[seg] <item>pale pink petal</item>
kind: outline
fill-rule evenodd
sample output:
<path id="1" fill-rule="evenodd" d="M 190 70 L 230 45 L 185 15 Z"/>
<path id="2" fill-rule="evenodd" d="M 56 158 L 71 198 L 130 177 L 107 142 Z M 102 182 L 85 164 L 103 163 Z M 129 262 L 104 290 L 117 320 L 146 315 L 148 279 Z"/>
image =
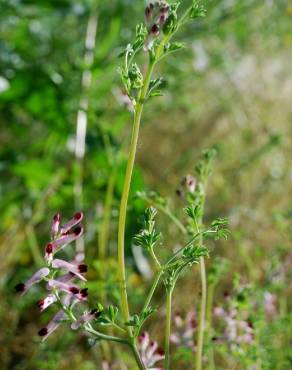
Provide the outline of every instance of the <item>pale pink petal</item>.
<path id="1" fill-rule="evenodd" d="M 69 231 L 71 228 L 75 226 L 82 221 L 83 217 L 83 212 L 77 212 L 73 217 L 72 219 L 71 219 L 65 224 L 61 227 L 61 233 L 63 234 Z"/>

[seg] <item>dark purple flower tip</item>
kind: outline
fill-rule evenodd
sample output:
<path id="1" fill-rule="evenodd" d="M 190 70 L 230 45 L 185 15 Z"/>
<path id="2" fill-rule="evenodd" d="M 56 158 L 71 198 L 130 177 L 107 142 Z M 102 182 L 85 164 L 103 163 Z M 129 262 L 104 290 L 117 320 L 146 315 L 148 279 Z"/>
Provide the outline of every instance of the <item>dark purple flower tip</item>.
<path id="1" fill-rule="evenodd" d="M 38 333 L 39 336 L 44 336 L 48 334 L 48 330 L 45 326 L 44 328 L 40 329 Z"/>
<path id="2" fill-rule="evenodd" d="M 46 252 L 47 254 L 51 254 L 53 251 L 53 244 L 52 243 L 48 243 L 46 247 Z"/>
<path id="3" fill-rule="evenodd" d="M 145 339 L 146 335 L 144 331 L 143 334 L 142 332 L 138 338 L 139 341 L 141 342 Z"/>
<path id="4" fill-rule="evenodd" d="M 193 318 L 190 322 L 190 324 L 192 328 L 196 328 L 197 324 L 197 321 L 194 319 Z"/>
<path id="5" fill-rule="evenodd" d="M 81 220 L 83 217 L 83 213 L 82 212 L 78 212 L 74 214 L 73 218 L 77 221 Z"/>
<path id="6" fill-rule="evenodd" d="M 60 214 L 58 213 L 53 216 L 53 221 L 56 222 L 60 222 L 61 218 Z"/>
<path id="7" fill-rule="evenodd" d="M 160 356 L 164 356 L 165 352 L 164 351 L 160 346 L 157 350 L 157 354 L 162 355 Z"/>
<path id="8" fill-rule="evenodd" d="M 90 311 L 90 315 L 94 315 L 96 317 L 94 318 L 98 318 L 101 314 L 101 311 L 100 311 L 97 309 L 93 309 Z"/>
<path id="9" fill-rule="evenodd" d="M 44 304 L 44 299 L 42 299 L 38 301 L 37 304 L 39 308 L 39 309 L 43 309 L 42 308 Z"/>
<path id="10" fill-rule="evenodd" d="M 79 226 L 77 227 L 73 230 L 73 232 L 77 237 L 80 233 L 81 235 L 82 229 L 82 227 Z"/>
<path id="11" fill-rule="evenodd" d="M 85 289 L 81 289 L 80 292 L 81 296 L 84 298 L 88 296 L 88 288 L 83 288 Z"/>
<path id="12" fill-rule="evenodd" d="M 16 285 L 15 288 L 16 292 L 24 292 L 25 290 L 25 285 L 24 283 L 20 283 Z"/>
<path id="13" fill-rule="evenodd" d="M 82 264 L 78 265 L 78 270 L 80 273 L 84 273 L 88 271 L 88 266 L 85 264 Z"/>
<path id="14" fill-rule="evenodd" d="M 224 298 L 229 298 L 230 295 L 228 291 L 225 291 L 224 294 Z"/>
<path id="15" fill-rule="evenodd" d="M 151 28 L 151 33 L 157 36 L 159 33 L 159 26 L 156 24 L 154 24 Z"/>
<path id="16" fill-rule="evenodd" d="M 69 289 L 71 293 L 76 294 L 80 293 L 79 292 L 79 289 L 76 287 L 70 287 Z"/>

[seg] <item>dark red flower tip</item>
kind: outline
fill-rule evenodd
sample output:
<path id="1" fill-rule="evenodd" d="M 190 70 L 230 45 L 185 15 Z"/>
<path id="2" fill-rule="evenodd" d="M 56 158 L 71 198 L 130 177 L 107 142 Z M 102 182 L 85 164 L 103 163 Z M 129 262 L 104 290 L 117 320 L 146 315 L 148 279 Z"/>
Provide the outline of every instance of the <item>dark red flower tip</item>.
<path id="1" fill-rule="evenodd" d="M 150 344 L 151 347 L 155 345 L 155 342 L 153 341 L 151 341 Z"/>
<path id="2" fill-rule="evenodd" d="M 151 28 L 151 33 L 154 33 L 152 34 L 157 35 L 159 32 L 159 26 L 156 24 L 154 24 Z"/>
<path id="3" fill-rule="evenodd" d="M 81 235 L 82 229 L 82 227 L 79 226 L 77 227 L 73 230 L 73 232 L 77 237 L 80 233 Z"/>
<path id="4" fill-rule="evenodd" d="M 100 311 L 97 309 L 93 309 L 90 311 L 90 315 L 94 315 L 96 317 L 94 318 L 98 318 L 101 314 L 101 311 Z"/>
<path id="5" fill-rule="evenodd" d="M 249 327 L 250 327 L 252 330 L 254 326 L 251 320 L 248 320 L 247 322 Z"/>
<path id="6" fill-rule="evenodd" d="M 43 309 L 42 308 L 44 304 L 44 299 L 40 299 L 42 300 L 39 300 L 37 304 L 39 308 L 39 309 Z"/>
<path id="7" fill-rule="evenodd" d="M 143 333 L 140 334 L 138 338 L 139 342 L 143 341 L 146 335 L 144 331 Z"/>
<path id="8" fill-rule="evenodd" d="M 70 287 L 69 290 L 72 294 L 78 294 L 80 292 L 78 288 L 76 287 Z"/>
<path id="9" fill-rule="evenodd" d="M 53 244 L 52 243 L 48 243 L 46 247 L 46 252 L 47 254 L 51 254 L 53 251 Z"/>
<path id="10" fill-rule="evenodd" d="M 25 288 L 25 284 L 24 283 L 20 283 L 16 285 L 15 288 L 16 292 L 24 292 Z"/>
<path id="11" fill-rule="evenodd" d="M 215 336 L 210 339 L 213 341 L 217 341 L 219 339 Z"/>
<path id="12" fill-rule="evenodd" d="M 196 328 L 197 324 L 197 321 L 194 319 L 193 318 L 190 322 L 190 324 L 192 328 Z"/>
<path id="13" fill-rule="evenodd" d="M 224 298 L 228 298 L 230 295 L 228 291 L 225 291 L 224 294 Z"/>
<path id="14" fill-rule="evenodd" d="M 78 270 L 80 273 L 84 273 L 88 271 L 88 266 L 85 264 L 82 264 L 78 265 Z"/>
<path id="15" fill-rule="evenodd" d="M 161 355 L 162 357 L 165 353 L 163 349 L 159 347 L 157 350 L 157 354 Z"/>
<path id="16" fill-rule="evenodd" d="M 85 289 L 81 289 L 80 292 L 81 296 L 84 298 L 88 296 L 88 288 L 83 288 Z"/>
<path id="17" fill-rule="evenodd" d="M 40 329 L 38 333 L 39 336 L 44 336 L 48 334 L 48 330 L 45 326 L 44 328 Z"/>
<path id="18" fill-rule="evenodd" d="M 83 213 L 82 212 L 78 212 L 74 214 L 73 218 L 77 221 L 81 219 L 82 219 L 83 215 Z"/>
<path id="19" fill-rule="evenodd" d="M 60 214 L 58 213 L 53 216 L 53 221 L 55 222 L 59 222 L 61 218 Z"/>

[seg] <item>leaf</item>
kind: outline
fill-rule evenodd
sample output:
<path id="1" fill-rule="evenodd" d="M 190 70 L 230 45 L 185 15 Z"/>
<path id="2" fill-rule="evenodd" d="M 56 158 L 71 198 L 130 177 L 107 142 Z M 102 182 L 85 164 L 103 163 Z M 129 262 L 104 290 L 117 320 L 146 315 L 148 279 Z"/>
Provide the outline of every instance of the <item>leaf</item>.
<path id="1" fill-rule="evenodd" d="M 189 15 L 190 19 L 194 19 L 198 18 L 205 17 L 206 13 L 206 9 L 196 1 L 195 0 L 189 12 Z"/>
<path id="2" fill-rule="evenodd" d="M 182 43 L 178 42 L 175 42 L 171 43 L 167 43 L 164 48 L 164 55 L 166 55 L 177 51 L 183 49 L 181 48 L 185 48 L 185 45 Z"/>

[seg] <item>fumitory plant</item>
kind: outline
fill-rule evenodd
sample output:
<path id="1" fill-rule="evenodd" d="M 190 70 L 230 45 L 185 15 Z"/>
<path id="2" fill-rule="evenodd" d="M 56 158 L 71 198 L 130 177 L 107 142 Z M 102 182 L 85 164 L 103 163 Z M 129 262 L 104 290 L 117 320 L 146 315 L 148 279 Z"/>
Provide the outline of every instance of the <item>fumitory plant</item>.
<path id="1" fill-rule="evenodd" d="M 165 200 L 155 193 L 143 193 L 137 194 L 151 206 L 145 210 L 143 229 L 133 239 L 136 246 L 141 246 L 153 261 L 156 271 L 152 285 L 140 312 L 134 313 L 129 310 L 125 260 L 125 230 L 128 202 L 139 135 L 140 122 L 145 103 L 151 98 L 161 95 L 165 80 L 161 77 L 153 77 L 156 66 L 168 55 L 183 48 L 183 44 L 173 41 L 174 36 L 187 21 L 205 16 L 205 10 L 196 0 L 181 15 L 179 10 L 180 2 L 168 3 L 163 0 L 147 1 L 145 12 L 145 24 L 139 24 L 136 28 L 135 40 L 127 45 L 122 55 L 124 59 L 120 72 L 124 88 L 133 116 L 133 127 L 119 212 L 117 243 L 118 272 L 120 295 L 120 307 L 110 306 L 105 308 L 100 302 L 93 307 L 85 306 L 88 294 L 87 288 L 83 286 L 86 279 L 84 275 L 88 267 L 83 261 L 84 256 L 79 254 L 71 261 L 56 258 L 66 245 L 78 239 L 84 233 L 80 223 L 84 215 L 80 212 L 76 213 L 72 219 L 63 225 L 59 214 L 53 217 L 51 241 L 45 246 L 44 266 L 25 283 L 18 284 L 15 289 L 23 294 L 34 284 L 41 281 L 46 282 L 47 296 L 40 300 L 38 304 L 41 311 L 54 304 L 59 308 L 51 322 L 38 332 L 45 339 L 62 323 L 69 323 L 72 330 L 82 329 L 89 335 L 92 342 L 102 340 L 123 343 L 131 349 L 139 369 L 159 369 L 152 366 L 164 359 L 164 370 L 170 369 L 170 345 L 171 335 L 172 297 L 176 283 L 185 270 L 195 264 L 199 265 L 201 280 L 201 290 L 200 307 L 197 320 L 195 352 L 195 370 L 202 369 L 202 358 L 206 317 L 207 285 L 205 258 L 210 255 L 205 242 L 210 238 L 216 239 L 227 236 L 227 221 L 223 219 L 216 219 L 208 226 L 204 226 L 203 218 L 208 179 L 211 173 L 212 163 L 215 153 L 214 149 L 205 151 L 196 168 L 196 176 L 187 175 L 182 183 L 182 188 L 176 191 L 185 203 L 185 216 L 181 221 L 172 213 Z M 145 322 L 158 309 L 150 304 L 159 283 L 164 285 L 166 297 L 166 313 L 164 349 L 159 349 L 157 343 L 149 340 L 149 334 L 141 331 Z M 165 213 L 178 227 L 185 241 L 177 250 L 172 246 L 164 246 L 168 253 L 168 258 L 159 258 L 159 249 L 163 243 L 162 234 L 156 229 L 156 220 L 157 210 Z M 138 65 L 138 54 L 144 54 L 148 59 L 146 71 Z M 105 325 L 111 326 L 111 334 L 101 328 Z M 78 279 L 82 285 L 75 283 Z M 61 270 L 67 273 L 60 274 Z"/>

